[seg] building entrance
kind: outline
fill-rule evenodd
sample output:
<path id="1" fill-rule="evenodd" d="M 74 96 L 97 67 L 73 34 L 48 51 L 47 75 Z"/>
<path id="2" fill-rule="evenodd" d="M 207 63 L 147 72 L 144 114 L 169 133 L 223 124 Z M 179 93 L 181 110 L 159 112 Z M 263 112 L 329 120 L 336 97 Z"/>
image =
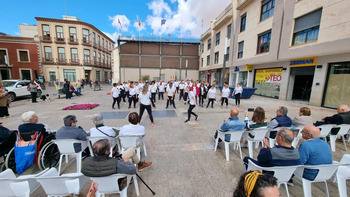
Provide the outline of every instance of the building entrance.
<path id="1" fill-rule="evenodd" d="M 311 93 L 312 86 L 314 75 L 315 66 L 311 66 L 309 67 L 300 67 L 292 68 L 291 72 L 291 76 L 292 78 L 294 74 L 294 83 L 292 96 L 292 100 L 296 100 L 309 101 Z"/>

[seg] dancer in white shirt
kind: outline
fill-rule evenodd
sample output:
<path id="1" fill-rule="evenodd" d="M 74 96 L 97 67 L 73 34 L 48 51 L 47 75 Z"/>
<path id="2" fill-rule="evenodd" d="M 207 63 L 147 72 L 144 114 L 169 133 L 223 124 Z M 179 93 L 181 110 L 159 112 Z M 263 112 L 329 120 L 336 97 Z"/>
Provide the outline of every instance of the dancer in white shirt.
<path id="1" fill-rule="evenodd" d="M 184 122 L 186 123 L 186 122 L 190 121 L 191 114 L 195 116 L 195 120 L 196 120 L 198 119 L 198 115 L 193 112 L 192 110 L 197 106 L 197 102 L 195 98 L 195 94 L 194 91 L 190 91 L 190 87 L 187 87 L 187 91 L 189 92 L 188 100 L 183 102 L 187 102 L 189 101 L 188 115 L 188 119 Z"/>
<path id="2" fill-rule="evenodd" d="M 113 99 L 112 109 L 115 109 L 115 107 L 114 107 L 116 102 L 117 102 L 118 108 L 119 110 L 120 108 L 120 88 L 119 90 L 118 85 L 117 83 L 113 83 L 113 87 L 110 93 Z"/>
<path id="3" fill-rule="evenodd" d="M 154 81 L 153 80 L 150 86 L 151 97 L 152 101 L 153 107 L 155 107 L 156 101 L 157 86 L 156 86 Z"/>
<path id="4" fill-rule="evenodd" d="M 185 87 L 185 85 L 182 80 L 179 85 L 180 93 L 179 98 L 179 102 L 182 98 L 183 99 Z"/>
<path id="5" fill-rule="evenodd" d="M 221 98 L 221 105 L 222 107 L 224 102 L 226 103 L 226 107 L 228 107 L 228 101 L 230 93 L 230 89 L 229 89 L 227 81 L 226 83 L 225 81 L 224 86 L 222 89 Z"/>
<path id="6" fill-rule="evenodd" d="M 240 106 L 240 98 L 243 92 L 243 89 L 240 85 L 240 83 L 237 83 L 237 85 L 234 90 L 232 94 L 232 97 L 234 94 L 235 98 L 235 101 L 236 105 Z"/>
<path id="7" fill-rule="evenodd" d="M 143 88 L 139 96 L 140 108 L 140 123 L 145 109 L 147 110 L 148 114 L 152 124 L 153 127 L 155 124 L 153 120 L 151 104 L 151 98 L 150 100 L 151 95 L 149 91 L 148 90 L 148 86 L 146 83 Z"/>
<path id="8" fill-rule="evenodd" d="M 164 84 L 161 80 L 160 83 L 158 85 L 158 99 L 159 101 L 161 96 L 163 101 L 164 100 L 164 96 L 165 88 Z"/>
<path id="9" fill-rule="evenodd" d="M 217 84 L 213 83 L 211 87 L 208 91 L 208 103 L 206 107 L 207 109 L 210 103 L 211 103 L 211 107 L 213 108 L 214 101 L 216 100 L 216 90 L 215 85 Z"/>
<path id="10" fill-rule="evenodd" d="M 166 95 L 167 97 L 167 99 L 166 110 L 168 107 L 170 101 L 170 106 L 172 103 L 175 109 L 176 109 L 174 100 L 175 94 L 176 89 L 175 88 L 171 82 L 170 81 L 169 86 L 167 89 Z"/>
<path id="11" fill-rule="evenodd" d="M 134 108 L 136 108 L 137 96 L 137 87 L 134 87 L 134 83 L 132 82 L 130 82 L 130 86 L 128 87 L 129 97 L 129 107 L 127 108 L 131 108 L 131 103 L 133 102 L 134 104 Z"/>

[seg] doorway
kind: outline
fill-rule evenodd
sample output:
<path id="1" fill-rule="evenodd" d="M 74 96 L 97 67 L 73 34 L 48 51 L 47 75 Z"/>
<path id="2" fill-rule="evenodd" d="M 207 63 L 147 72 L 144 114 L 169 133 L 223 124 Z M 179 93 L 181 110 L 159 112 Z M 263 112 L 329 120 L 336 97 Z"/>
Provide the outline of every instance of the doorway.
<path id="1" fill-rule="evenodd" d="M 292 96 L 292 100 L 309 101 L 312 89 L 315 68 L 314 66 L 311 66 L 307 67 L 296 67 L 291 69 L 291 75 L 294 75 L 294 83 Z"/>
<path id="2" fill-rule="evenodd" d="M 31 70 L 21 70 L 22 81 L 23 80 L 31 80 Z"/>
<path id="3" fill-rule="evenodd" d="M 85 78 L 88 82 L 90 79 L 90 75 L 91 71 L 89 70 L 85 70 Z"/>

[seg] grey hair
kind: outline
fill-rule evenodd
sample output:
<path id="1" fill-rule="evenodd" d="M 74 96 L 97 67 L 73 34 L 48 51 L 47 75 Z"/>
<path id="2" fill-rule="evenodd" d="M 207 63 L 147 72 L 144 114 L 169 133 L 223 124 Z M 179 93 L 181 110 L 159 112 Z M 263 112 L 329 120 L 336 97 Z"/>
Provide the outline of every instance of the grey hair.
<path id="1" fill-rule="evenodd" d="M 76 122 L 76 116 L 72 115 L 67 115 L 69 116 L 64 117 L 63 122 L 64 120 L 64 125 L 67 126 L 71 126 L 73 125 L 71 124 Z"/>
<path id="2" fill-rule="evenodd" d="M 283 115 L 287 115 L 288 111 L 288 109 L 286 107 L 282 106 L 281 107 L 280 105 L 279 110 Z"/>
<path id="3" fill-rule="evenodd" d="M 33 111 L 29 111 L 24 113 L 21 115 L 21 120 L 25 123 L 30 123 L 30 121 L 36 113 Z"/>
<path id="4" fill-rule="evenodd" d="M 93 121 L 95 125 L 99 125 L 103 124 L 104 120 L 103 122 L 103 116 L 100 114 L 94 114 L 93 117 Z"/>
<path id="5" fill-rule="evenodd" d="M 292 144 L 294 137 L 294 135 L 292 131 L 288 129 L 284 128 L 283 128 L 279 130 L 279 136 L 281 136 L 284 142 L 289 143 L 287 144 Z M 292 135 L 289 135 L 288 132 L 292 133 Z"/>

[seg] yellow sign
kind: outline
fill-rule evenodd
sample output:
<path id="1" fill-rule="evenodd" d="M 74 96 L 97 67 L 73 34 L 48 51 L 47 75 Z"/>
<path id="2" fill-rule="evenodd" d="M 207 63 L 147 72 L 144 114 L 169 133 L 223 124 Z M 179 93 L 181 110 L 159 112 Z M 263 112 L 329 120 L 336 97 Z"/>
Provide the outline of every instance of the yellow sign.
<path id="1" fill-rule="evenodd" d="M 298 67 L 311 66 L 315 66 L 317 63 L 317 57 L 309 57 L 305 58 L 301 58 L 295 59 L 290 60 L 290 67 Z"/>
<path id="2" fill-rule="evenodd" d="M 246 65 L 246 71 L 250 71 L 253 70 L 253 65 Z"/>
<path id="3" fill-rule="evenodd" d="M 282 68 L 274 68 L 272 69 L 262 69 L 256 70 L 255 83 L 281 83 L 282 77 Z"/>

